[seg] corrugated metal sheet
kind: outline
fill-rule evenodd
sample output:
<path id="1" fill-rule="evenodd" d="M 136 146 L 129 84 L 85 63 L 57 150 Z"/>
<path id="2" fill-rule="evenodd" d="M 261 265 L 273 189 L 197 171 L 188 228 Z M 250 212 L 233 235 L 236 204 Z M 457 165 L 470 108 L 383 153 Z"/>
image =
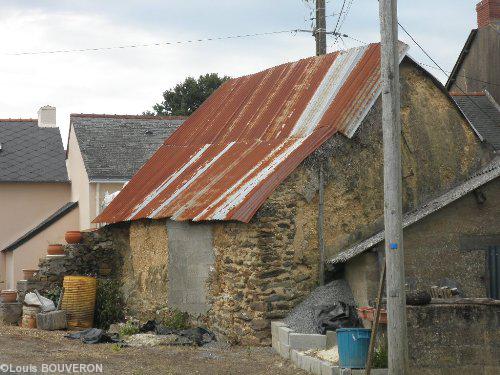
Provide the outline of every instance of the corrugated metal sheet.
<path id="1" fill-rule="evenodd" d="M 351 138 L 380 93 L 380 48 L 378 43 L 318 57 L 314 57 L 278 66 L 259 73 L 228 81 L 211 96 L 164 144 L 139 171 L 124 189 L 95 221 L 110 223 L 148 218 L 156 219 L 170 217 L 175 220 L 235 220 L 247 222 L 277 186 L 309 155 L 337 131 Z M 407 47 L 401 44 L 401 59 L 405 55 Z"/>

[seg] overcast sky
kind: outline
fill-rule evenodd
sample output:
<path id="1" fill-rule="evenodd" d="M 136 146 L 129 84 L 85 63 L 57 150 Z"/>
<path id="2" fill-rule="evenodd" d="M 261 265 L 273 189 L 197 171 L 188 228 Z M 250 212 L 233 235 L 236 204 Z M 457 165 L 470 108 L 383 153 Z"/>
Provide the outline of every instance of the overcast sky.
<path id="1" fill-rule="evenodd" d="M 13 56 L 12 53 L 115 46 L 185 40 L 276 31 L 311 27 L 309 6 L 300 0 L 53 0 L 0 0 L 0 78 L 0 118 L 34 118 L 40 106 L 49 104 L 57 107 L 58 121 L 65 141 L 70 113 L 139 114 L 161 100 L 161 93 L 187 77 L 212 72 L 235 77 L 314 54 L 314 39 L 308 34 L 280 34 L 268 36 L 162 46 L 73 53 Z M 470 30 L 476 26 L 475 0 L 431 0 L 409 1 L 399 0 L 399 19 L 445 70 L 451 70 Z M 379 41 L 378 18 L 378 2 L 374 0 L 354 0 L 340 31 L 364 42 Z M 327 29 L 333 29 L 337 20 L 332 14 L 339 12 L 343 0 L 330 0 L 327 5 Z M 401 31 L 399 38 L 410 45 L 410 55 L 424 63 L 432 64 Z M 328 38 L 328 51 L 360 45 L 356 41 L 346 38 L 334 45 L 333 38 Z M 444 82 L 444 77 L 436 70 L 428 69 Z"/>

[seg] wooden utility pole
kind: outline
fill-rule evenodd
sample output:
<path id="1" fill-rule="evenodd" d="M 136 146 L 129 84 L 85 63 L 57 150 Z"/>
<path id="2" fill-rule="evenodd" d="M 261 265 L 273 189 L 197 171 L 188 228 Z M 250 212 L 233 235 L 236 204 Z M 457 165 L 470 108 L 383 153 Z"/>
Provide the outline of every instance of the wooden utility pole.
<path id="1" fill-rule="evenodd" d="M 385 233 L 385 248 L 387 271 L 387 284 L 386 288 L 388 317 L 388 362 L 390 375 L 404 375 L 408 371 L 406 303 L 402 219 L 402 189 L 400 101 L 398 36 L 397 19 L 397 0 L 379 0 L 380 21 L 381 29 L 381 66 L 382 88 L 382 115 L 384 158 L 384 211 Z"/>
<path id="2" fill-rule="evenodd" d="M 325 0 L 316 0 L 316 26 L 314 30 L 314 34 L 316 42 L 316 54 L 317 56 L 326 54 L 326 17 Z"/>

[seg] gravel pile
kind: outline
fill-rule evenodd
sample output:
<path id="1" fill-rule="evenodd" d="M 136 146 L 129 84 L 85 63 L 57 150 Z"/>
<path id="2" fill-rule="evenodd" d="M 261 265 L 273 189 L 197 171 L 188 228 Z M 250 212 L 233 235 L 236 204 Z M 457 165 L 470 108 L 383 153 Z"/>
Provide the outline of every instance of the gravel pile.
<path id="1" fill-rule="evenodd" d="M 318 323 L 316 318 L 317 312 L 321 306 L 329 305 L 333 305 L 338 302 L 343 302 L 349 305 L 356 305 L 349 286 L 345 280 L 338 279 L 317 288 L 301 303 L 291 311 L 284 321 L 290 329 L 300 333 L 319 333 Z"/>

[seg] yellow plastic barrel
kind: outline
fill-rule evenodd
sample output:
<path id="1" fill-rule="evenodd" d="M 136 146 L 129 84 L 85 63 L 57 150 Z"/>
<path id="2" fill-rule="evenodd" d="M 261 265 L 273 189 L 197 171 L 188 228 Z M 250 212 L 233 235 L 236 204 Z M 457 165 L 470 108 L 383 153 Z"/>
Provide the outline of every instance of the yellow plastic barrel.
<path id="1" fill-rule="evenodd" d="M 76 276 L 65 276 L 63 282 L 64 292 L 61 309 L 66 311 L 67 315 L 67 321 L 68 327 L 77 328 L 91 328 L 93 325 L 94 313 L 96 297 L 96 280 L 94 277 Z"/>

